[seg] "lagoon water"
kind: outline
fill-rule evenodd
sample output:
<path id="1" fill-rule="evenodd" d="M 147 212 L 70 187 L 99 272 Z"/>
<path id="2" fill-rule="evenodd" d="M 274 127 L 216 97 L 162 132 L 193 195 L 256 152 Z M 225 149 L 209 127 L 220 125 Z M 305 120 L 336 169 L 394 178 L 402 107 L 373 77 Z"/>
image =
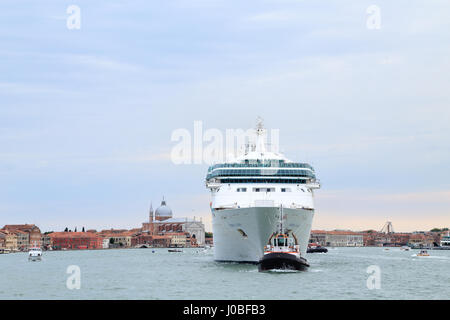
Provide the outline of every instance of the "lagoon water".
<path id="1" fill-rule="evenodd" d="M 166 249 L 121 249 L 82 251 L 60 251 L 44 252 L 43 260 L 39 262 L 28 262 L 26 253 L 17 253 L 0 255 L 0 299 L 184 299 L 391 299 L 450 299 L 450 251 L 429 251 L 431 257 L 416 257 L 417 250 L 402 251 L 398 248 L 391 248 L 387 251 L 380 248 L 331 248 L 327 254 L 308 254 L 307 258 L 311 266 L 307 272 L 258 272 L 256 265 L 225 263 L 218 263 L 213 260 L 213 249 L 185 249 L 180 253 L 171 253 Z M 66 271 L 69 265 L 80 266 L 81 289 L 67 289 L 66 282 L 70 275 Z M 380 271 L 380 288 L 369 290 L 367 286 L 367 279 L 371 274 L 367 273 L 367 268 L 373 265 L 378 266 Z"/>

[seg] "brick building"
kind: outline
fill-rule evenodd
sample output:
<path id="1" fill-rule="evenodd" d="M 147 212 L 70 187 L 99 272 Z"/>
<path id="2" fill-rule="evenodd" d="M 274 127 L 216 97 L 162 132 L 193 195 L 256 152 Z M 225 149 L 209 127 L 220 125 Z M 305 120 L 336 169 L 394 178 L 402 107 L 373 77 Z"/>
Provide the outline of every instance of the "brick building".
<path id="1" fill-rule="evenodd" d="M 51 240 L 51 244 L 52 248 L 57 250 L 62 249 L 102 249 L 103 239 L 99 235 L 91 233 L 85 232 L 53 232 L 48 235 Z"/>

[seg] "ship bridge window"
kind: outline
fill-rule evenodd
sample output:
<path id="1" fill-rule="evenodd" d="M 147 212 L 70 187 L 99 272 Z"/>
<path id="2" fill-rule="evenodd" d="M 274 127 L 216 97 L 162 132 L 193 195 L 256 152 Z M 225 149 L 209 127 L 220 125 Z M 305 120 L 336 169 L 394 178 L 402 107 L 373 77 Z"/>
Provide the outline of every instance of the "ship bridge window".
<path id="1" fill-rule="evenodd" d="M 281 192 L 291 192 L 291 188 L 281 188 Z"/>
<path id="2" fill-rule="evenodd" d="M 275 188 L 253 188 L 253 192 L 275 192 Z"/>
<path id="3" fill-rule="evenodd" d="M 237 192 L 247 192 L 247 188 L 237 188 Z"/>

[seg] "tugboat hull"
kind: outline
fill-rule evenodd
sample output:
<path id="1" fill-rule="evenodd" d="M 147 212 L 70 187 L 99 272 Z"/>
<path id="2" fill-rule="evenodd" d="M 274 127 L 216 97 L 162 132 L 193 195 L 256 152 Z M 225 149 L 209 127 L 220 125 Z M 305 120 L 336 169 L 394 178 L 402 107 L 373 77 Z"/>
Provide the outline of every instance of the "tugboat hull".
<path id="1" fill-rule="evenodd" d="M 264 255 L 262 259 L 258 263 L 258 271 L 281 270 L 294 270 L 305 271 L 309 266 L 306 259 L 299 257 L 286 253 L 271 253 Z"/>

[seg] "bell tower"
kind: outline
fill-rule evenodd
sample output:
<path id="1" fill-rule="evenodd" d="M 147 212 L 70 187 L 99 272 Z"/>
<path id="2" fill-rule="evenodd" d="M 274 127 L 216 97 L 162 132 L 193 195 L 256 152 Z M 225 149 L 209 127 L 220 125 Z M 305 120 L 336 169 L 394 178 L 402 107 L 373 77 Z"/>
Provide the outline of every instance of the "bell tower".
<path id="1" fill-rule="evenodd" d="M 151 202 L 149 213 L 149 232 L 152 236 L 154 231 L 153 222 L 153 218 L 154 214 L 152 204 Z"/>
<path id="2" fill-rule="evenodd" d="M 151 202 L 149 213 L 149 223 L 152 223 L 153 221 L 153 211 L 152 204 Z"/>

